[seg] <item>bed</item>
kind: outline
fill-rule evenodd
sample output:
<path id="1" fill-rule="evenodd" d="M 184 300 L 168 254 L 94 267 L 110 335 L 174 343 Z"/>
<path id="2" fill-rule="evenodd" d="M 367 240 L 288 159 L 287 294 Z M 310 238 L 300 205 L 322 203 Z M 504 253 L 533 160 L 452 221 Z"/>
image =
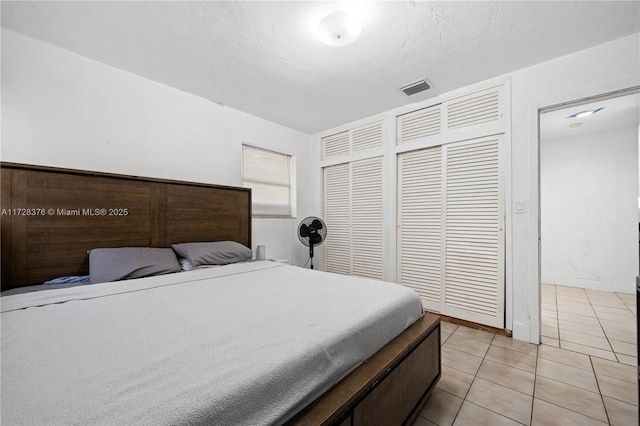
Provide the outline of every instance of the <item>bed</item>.
<path id="1" fill-rule="evenodd" d="M 390 424 L 412 424 L 440 376 L 440 330 L 438 317 L 423 313 L 416 294 L 395 284 L 309 270 L 269 261 L 248 261 L 136 279 L 48 289 L 30 286 L 54 277 L 88 274 L 88 251 L 101 247 L 167 247 L 184 242 L 234 241 L 250 248 L 250 193 L 247 189 L 2 163 L 2 356 L 1 411 L 3 424 Z"/>

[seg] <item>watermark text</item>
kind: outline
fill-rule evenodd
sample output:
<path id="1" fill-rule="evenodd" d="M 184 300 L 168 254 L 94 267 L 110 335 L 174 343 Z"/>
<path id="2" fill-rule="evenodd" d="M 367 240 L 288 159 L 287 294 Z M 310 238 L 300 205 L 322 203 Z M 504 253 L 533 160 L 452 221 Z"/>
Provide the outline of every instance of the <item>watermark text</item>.
<path id="1" fill-rule="evenodd" d="M 7 209 L 3 208 L 1 211 L 1 216 L 129 216 L 129 208 L 13 208 Z"/>

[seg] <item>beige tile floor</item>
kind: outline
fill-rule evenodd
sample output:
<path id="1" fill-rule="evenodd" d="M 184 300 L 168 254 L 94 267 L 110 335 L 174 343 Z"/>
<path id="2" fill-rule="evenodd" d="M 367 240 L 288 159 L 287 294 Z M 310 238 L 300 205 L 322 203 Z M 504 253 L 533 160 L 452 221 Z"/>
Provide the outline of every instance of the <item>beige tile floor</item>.
<path id="1" fill-rule="evenodd" d="M 499 335 L 449 323 L 442 322 L 442 377 L 415 425 L 420 426 L 477 425 L 612 425 L 617 426 L 638 425 L 638 390 L 636 366 L 636 316 L 635 295 L 602 292 L 544 284 L 542 290 L 542 305 L 543 342 L 539 346 L 518 341 Z"/>

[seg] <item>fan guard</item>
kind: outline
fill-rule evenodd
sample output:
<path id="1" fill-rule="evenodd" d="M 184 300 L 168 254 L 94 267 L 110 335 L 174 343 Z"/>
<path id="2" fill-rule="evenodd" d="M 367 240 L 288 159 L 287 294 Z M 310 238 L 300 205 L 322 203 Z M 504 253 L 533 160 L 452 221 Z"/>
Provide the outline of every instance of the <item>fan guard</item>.
<path id="1" fill-rule="evenodd" d="M 310 269 L 313 269 L 313 251 L 314 247 L 323 243 L 326 237 L 327 229 L 326 225 L 322 219 L 314 216 L 310 216 L 301 221 L 299 225 L 297 234 L 300 241 L 309 248 L 310 263 L 311 261 Z"/>

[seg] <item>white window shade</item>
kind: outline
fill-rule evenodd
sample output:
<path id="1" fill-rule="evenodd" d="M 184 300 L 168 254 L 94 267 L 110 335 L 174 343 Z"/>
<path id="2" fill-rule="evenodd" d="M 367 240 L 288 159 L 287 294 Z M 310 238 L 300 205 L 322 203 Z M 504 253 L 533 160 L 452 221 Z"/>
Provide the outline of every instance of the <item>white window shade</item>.
<path id="1" fill-rule="evenodd" d="M 243 146 L 243 185 L 252 189 L 252 215 L 257 216 L 293 216 L 292 198 L 292 156 L 264 150 L 248 146 Z"/>

